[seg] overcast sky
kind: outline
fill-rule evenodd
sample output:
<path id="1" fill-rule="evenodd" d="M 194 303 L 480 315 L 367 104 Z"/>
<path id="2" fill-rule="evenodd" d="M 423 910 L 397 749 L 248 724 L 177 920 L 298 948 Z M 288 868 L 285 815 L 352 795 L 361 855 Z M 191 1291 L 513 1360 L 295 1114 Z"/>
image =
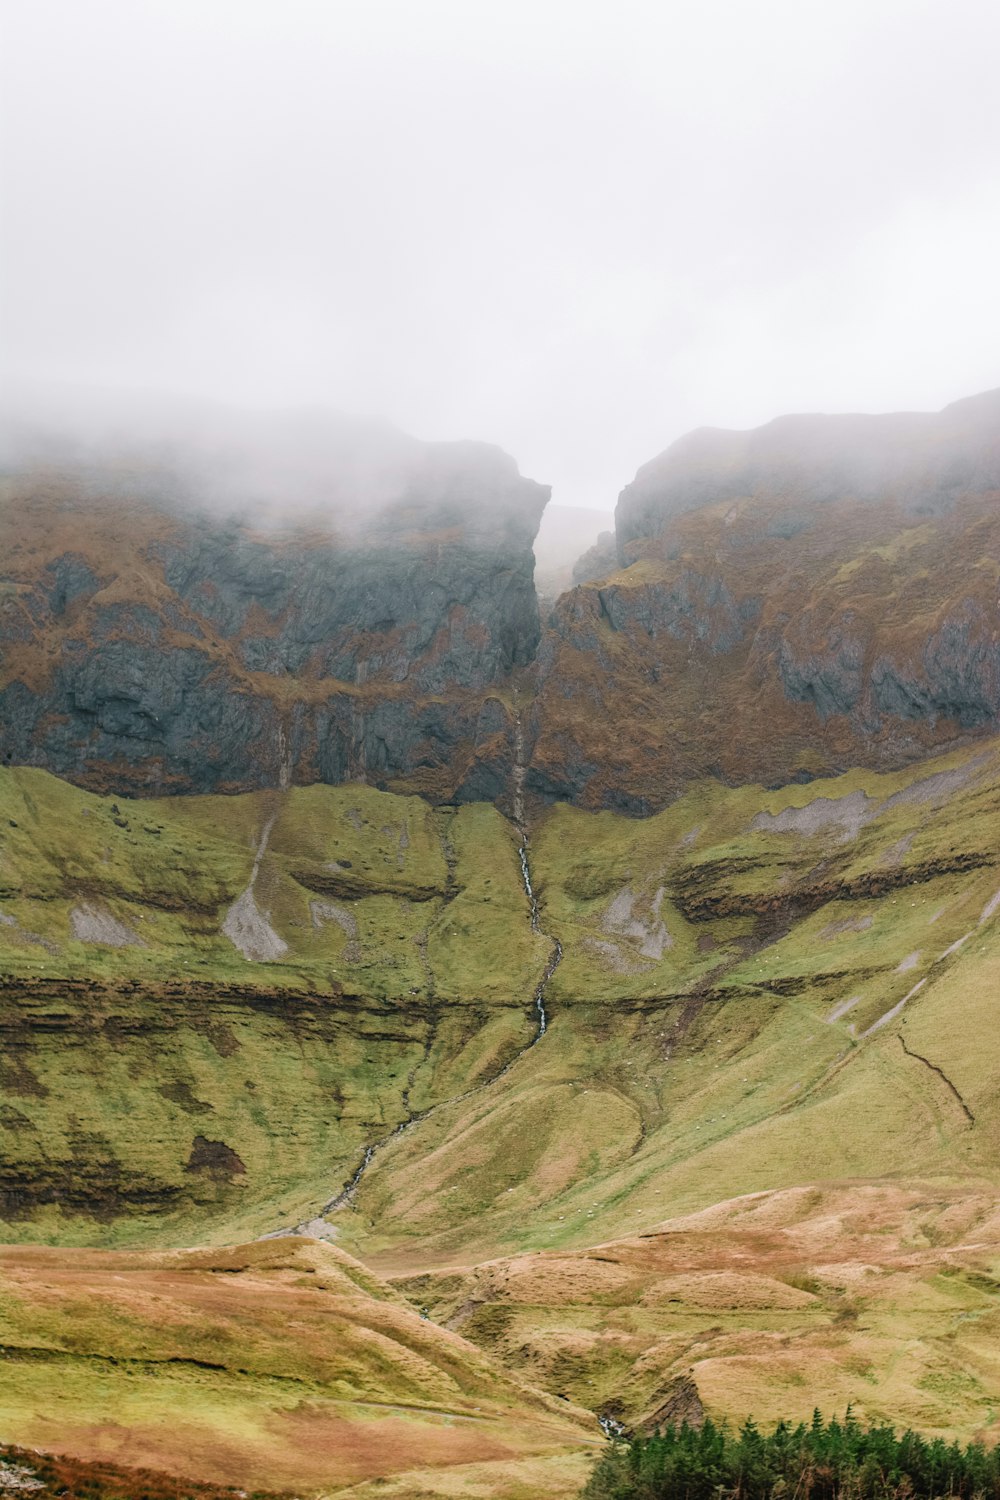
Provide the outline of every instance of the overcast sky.
<path id="1" fill-rule="evenodd" d="M 696 424 L 751 426 L 783 411 L 930 408 L 1000 383 L 1000 4 L 995 0 L 529 0 L 0 0 L 4 34 L 2 358 L 5 376 L 203 394 L 249 405 L 327 404 L 382 415 L 422 438 L 474 437 L 500 443 L 562 503 L 608 507 L 639 465 Z"/>

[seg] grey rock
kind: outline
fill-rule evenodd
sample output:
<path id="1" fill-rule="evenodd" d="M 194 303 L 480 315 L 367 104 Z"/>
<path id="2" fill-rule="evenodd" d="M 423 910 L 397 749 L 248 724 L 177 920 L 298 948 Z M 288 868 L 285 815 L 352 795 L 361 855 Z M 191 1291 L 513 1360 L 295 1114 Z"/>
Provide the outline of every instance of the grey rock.
<path id="1" fill-rule="evenodd" d="M 793 701 L 812 703 L 822 721 L 835 714 L 848 714 L 860 704 L 863 691 L 864 648 L 861 642 L 836 630 L 827 639 L 824 652 L 799 655 L 793 642 L 786 636 L 780 641 L 777 658 L 778 672 L 786 694 Z"/>
<path id="2" fill-rule="evenodd" d="M 579 557 L 572 570 L 572 583 L 576 585 L 588 582 L 603 580 L 618 569 L 619 563 L 615 533 L 611 531 L 600 532 L 597 542 Z"/>
<path id="3" fill-rule="evenodd" d="M 44 643 L 47 679 L 41 682 L 37 655 L 23 675 L 10 654 L 0 686 L 0 759 L 43 767 L 90 785 L 140 792 L 234 790 L 279 784 L 289 755 L 293 779 L 389 781 L 433 772 L 446 796 L 472 794 L 463 788 L 500 788 L 513 755 L 508 712 L 490 691 L 535 658 L 540 636 L 532 544 L 548 491 L 519 475 L 513 462 L 498 450 L 475 444 L 418 445 L 398 434 L 389 455 L 348 453 L 368 491 L 352 509 L 350 479 L 324 458 L 309 471 L 339 492 L 336 510 L 295 510 L 301 495 L 286 496 L 279 527 L 273 513 L 224 514 L 209 504 L 212 474 L 202 455 L 161 471 L 149 454 L 131 470 L 131 492 L 114 501 L 117 470 L 70 465 L 54 479 L 49 469 L 12 476 L 26 498 L 52 504 L 51 553 L 6 588 L 0 602 L 0 651 Z M 96 541 L 90 561 L 60 547 L 59 517 L 93 506 Z M 120 558 L 122 534 L 136 539 L 124 573 L 99 575 L 101 553 Z M 382 488 L 371 494 L 374 471 Z"/>

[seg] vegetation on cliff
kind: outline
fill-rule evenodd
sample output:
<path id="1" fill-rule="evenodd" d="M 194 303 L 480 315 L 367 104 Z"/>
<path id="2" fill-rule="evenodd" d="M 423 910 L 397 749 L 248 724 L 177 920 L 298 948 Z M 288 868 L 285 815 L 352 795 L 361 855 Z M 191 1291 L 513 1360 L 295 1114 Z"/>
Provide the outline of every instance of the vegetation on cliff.
<path id="1" fill-rule="evenodd" d="M 933 414 L 875 417 L 788 417 L 746 433 L 706 429 L 689 435 L 643 469 L 620 498 L 616 515 L 619 571 L 606 568 L 562 597 L 550 616 L 542 647 L 530 784 L 547 796 L 639 814 L 655 811 L 708 774 L 732 783 L 780 784 L 865 766 L 887 771 L 953 744 L 959 737 L 992 732 L 1000 712 L 996 620 L 1000 393 L 991 392 Z"/>
<path id="2" fill-rule="evenodd" d="M 992 1175 L 1000 1128 L 984 1049 L 996 940 L 998 752 L 991 743 L 885 777 L 865 772 L 773 792 L 703 783 L 659 816 L 641 821 L 556 807 L 534 826 L 528 855 L 541 906 L 540 932 L 532 929 L 514 827 L 484 804 L 449 810 L 360 786 L 299 788 L 244 797 L 131 801 L 93 796 L 32 769 L 0 772 L 0 953 L 3 965 L 4 1201 L 9 1235 L 157 1243 L 174 1234 L 237 1238 L 316 1219 L 341 1191 L 373 1144 L 379 1154 L 337 1217 L 337 1234 L 364 1253 L 387 1253 L 402 1239 L 443 1260 L 583 1243 L 742 1193 L 820 1177 L 907 1171 Z M 533 997 L 558 937 L 564 958 L 545 988 L 550 1027 L 539 1046 Z"/>
<path id="3" fill-rule="evenodd" d="M 147 451 L 87 462 L 60 451 L 57 462 L 11 461 L 0 484 L 0 519 L 8 539 L 0 582 L 0 760 L 43 767 L 95 789 L 144 795 L 360 780 L 434 800 L 510 802 L 512 771 L 519 760 L 537 797 L 642 815 L 660 809 L 702 778 L 773 785 L 865 766 L 886 772 L 994 728 L 1000 714 L 996 623 L 999 396 L 994 391 L 934 414 L 878 418 L 791 417 L 748 433 L 695 432 L 643 469 L 618 502 L 616 548 L 582 561 L 581 578 L 540 622 L 532 547 L 548 493 L 496 450 L 477 444 L 421 445 L 398 434 L 331 445 L 321 421 L 281 432 L 279 469 L 253 467 L 254 439 L 242 428 L 207 464 L 204 451 L 171 468 Z M 389 443 L 373 477 L 365 444 Z"/>
<path id="4" fill-rule="evenodd" d="M 67 492 L 28 496 L 1 601 L 9 755 L 39 763 L 0 768 L 0 1210 L 9 1247 L 0 1257 L 1 1435 L 225 1484 L 338 1489 L 346 1499 L 575 1493 L 597 1425 L 674 1435 L 611 1452 L 593 1482 L 622 1495 L 709 1484 L 754 1497 L 808 1485 L 750 1428 L 737 1439 L 713 1424 L 754 1413 L 767 1424 L 854 1402 L 862 1426 L 781 1428 L 777 1446 L 835 1493 L 876 1500 L 922 1482 L 896 1461 L 937 1464 L 946 1442 L 1000 1431 L 1000 1230 L 996 1210 L 1000 1121 L 990 1040 L 1000 960 L 1000 742 L 985 736 L 997 712 L 992 449 L 976 468 L 912 464 L 881 508 L 864 489 L 794 490 L 781 443 L 776 469 L 733 462 L 726 504 L 675 503 L 648 474 L 624 570 L 578 586 L 556 605 L 537 661 L 538 617 L 524 614 L 537 493 L 498 460 L 495 516 L 466 526 L 457 480 L 442 511 L 422 493 L 361 543 L 184 519 L 152 499 L 134 533 L 122 531 L 120 496 L 101 491 L 90 528 Z M 949 1450 L 958 1494 L 980 1450 Z M 360 571 L 342 590 L 323 579 L 350 554 Z M 900 1420 L 929 1434 L 926 1448 L 886 1434 Z M 841 1474 L 827 1448 L 856 1440 Z M 885 1461 L 876 1488 L 865 1442 Z"/>
<path id="5" fill-rule="evenodd" d="M 95 789 L 140 794 L 253 790 L 289 781 L 338 783 L 361 778 L 425 793 L 440 801 L 497 797 L 509 769 L 514 724 L 503 695 L 515 673 L 534 659 L 540 633 L 532 544 L 549 491 L 520 475 L 513 461 L 495 448 L 473 443 L 421 444 L 392 431 L 341 431 L 333 418 L 249 424 L 228 432 L 217 413 L 202 442 L 140 443 L 122 452 L 3 453 L 0 517 L 5 543 L 0 590 L 0 761 L 41 766 Z"/>

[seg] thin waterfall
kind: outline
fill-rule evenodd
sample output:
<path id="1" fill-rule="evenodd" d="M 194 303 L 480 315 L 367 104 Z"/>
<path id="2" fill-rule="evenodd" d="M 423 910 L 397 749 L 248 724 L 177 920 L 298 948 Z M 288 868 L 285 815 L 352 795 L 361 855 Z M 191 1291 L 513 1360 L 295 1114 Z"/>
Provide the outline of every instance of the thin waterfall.
<path id="1" fill-rule="evenodd" d="M 457 1103 L 496 1083 L 545 1035 L 548 1027 L 548 1016 L 545 1001 L 547 987 L 563 956 L 563 947 L 555 937 L 546 965 L 532 997 L 538 1025 L 532 1038 L 492 1077 L 453 1097 L 424 1111 L 412 1113 L 383 1136 L 365 1145 L 360 1163 L 341 1191 L 324 1205 L 320 1212 L 324 1215 L 353 1205 L 357 1189 L 377 1154 L 397 1136 L 434 1113 L 445 1103 Z M 542 935 L 539 906 L 532 882 L 529 854 L 529 838 L 526 821 L 524 793 L 527 769 L 520 714 L 515 722 L 515 758 L 512 770 L 513 818 L 519 837 L 518 855 L 523 885 L 528 900 L 532 933 Z M 267 1238 L 298 1232 L 293 1229 L 275 1232 Z"/>

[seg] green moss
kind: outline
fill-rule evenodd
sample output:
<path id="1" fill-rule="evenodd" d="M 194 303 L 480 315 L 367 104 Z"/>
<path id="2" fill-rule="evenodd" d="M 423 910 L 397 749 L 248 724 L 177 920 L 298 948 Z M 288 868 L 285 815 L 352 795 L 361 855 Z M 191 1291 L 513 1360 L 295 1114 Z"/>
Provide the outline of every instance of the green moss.
<path id="1" fill-rule="evenodd" d="M 950 1018 L 983 1011 L 999 944 L 978 920 L 1000 884 L 992 838 L 999 802 L 996 746 L 983 744 L 889 776 L 860 772 L 778 791 L 700 784 L 660 815 L 640 821 L 555 806 L 533 827 L 529 857 L 542 911 L 535 932 L 521 878 L 515 829 L 490 805 L 435 810 L 419 800 L 357 786 L 139 803 L 92 797 L 34 770 L 0 772 L 0 960 L 5 968 L 2 1143 L 13 1199 L 10 1235 L 123 1242 L 256 1233 L 312 1215 L 338 1191 L 373 1141 L 387 1140 L 338 1228 L 346 1241 L 370 1250 L 413 1238 L 435 1256 L 467 1250 L 584 1243 L 716 1198 L 827 1174 L 894 1171 L 915 1162 L 946 1172 L 991 1171 L 1000 1131 L 981 1056 Z M 288 951 L 267 965 L 246 960 L 222 932 L 226 910 L 251 878 L 257 846 L 270 825 L 253 895 Z M 71 913 L 87 902 L 142 940 L 122 948 L 73 938 Z M 821 818 L 814 833 L 776 829 L 768 818 L 817 803 L 823 813 L 862 792 L 866 822 Z M 222 1143 L 241 1160 L 242 1173 L 191 1167 L 194 1138 Z M 538 1046 L 532 998 L 558 936 L 564 955 L 545 991 L 550 1027 Z M 901 1042 L 954 1074 L 975 1126 L 943 1082 Z M 70 1176 L 86 1201 L 76 1208 L 57 1187 Z"/>

